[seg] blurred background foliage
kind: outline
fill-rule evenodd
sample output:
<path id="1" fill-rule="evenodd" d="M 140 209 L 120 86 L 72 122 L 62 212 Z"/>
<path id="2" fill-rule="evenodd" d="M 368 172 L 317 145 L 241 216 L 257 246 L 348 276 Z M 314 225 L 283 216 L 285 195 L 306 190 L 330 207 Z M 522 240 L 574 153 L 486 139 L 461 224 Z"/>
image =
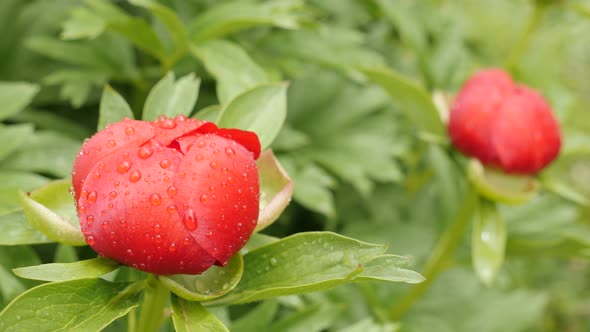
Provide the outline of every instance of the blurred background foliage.
<path id="1" fill-rule="evenodd" d="M 438 91 L 453 94 L 474 70 L 485 67 L 504 67 L 518 80 L 540 90 L 548 98 L 563 127 L 564 145 L 560 159 L 540 176 L 547 189 L 525 205 L 501 207 L 508 226 L 508 244 L 505 265 L 491 287 L 484 286 L 472 271 L 468 235 L 452 258 L 443 264 L 445 269 L 415 305 L 395 316 L 397 302 L 410 286 L 361 283 L 329 291 L 256 304 L 214 309 L 216 314 L 234 331 L 590 331 L 590 209 L 582 204 L 590 202 L 590 5 L 587 1 L 477 0 L 308 0 L 240 1 L 186 0 L 74 1 L 4 0 L 0 2 L 0 197 L 0 226 L 24 218 L 16 197 L 16 189 L 30 191 L 51 179 L 69 177 L 72 161 L 82 141 L 96 130 L 100 92 L 107 82 L 124 95 L 137 115 L 151 87 L 171 69 L 179 76 L 193 72 L 202 79 L 195 116 L 207 118 L 235 95 L 258 84 L 288 80 L 288 119 L 272 148 L 295 182 L 294 201 L 278 222 L 265 232 L 279 237 L 306 230 L 331 230 L 371 242 L 388 243 L 391 252 L 412 256 L 419 270 L 454 213 L 465 203 L 466 180 L 459 156 L 446 144 L 434 144 L 418 134 L 418 124 L 405 117 L 404 104 L 367 79 L 361 68 L 380 66 L 390 68 L 431 93 Z M 33 284 L 11 274 L 14 267 L 50 261 L 71 261 L 91 253 L 86 249 L 43 245 L 20 247 L 0 247 L 0 306 Z"/>

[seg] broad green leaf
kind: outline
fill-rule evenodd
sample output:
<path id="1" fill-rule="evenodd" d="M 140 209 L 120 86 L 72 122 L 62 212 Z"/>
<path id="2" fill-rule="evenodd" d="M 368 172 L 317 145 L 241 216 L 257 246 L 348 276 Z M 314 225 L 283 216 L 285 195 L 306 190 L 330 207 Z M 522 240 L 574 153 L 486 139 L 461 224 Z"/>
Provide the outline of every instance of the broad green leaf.
<path id="1" fill-rule="evenodd" d="M 188 116 L 191 114 L 198 97 L 198 92 L 200 83 L 200 79 L 195 77 L 194 74 L 189 74 L 179 79 L 175 82 L 174 72 L 170 72 L 156 84 L 150 92 L 146 100 L 143 111 L 143 120 L 152 121 L 158 118 L 158 116 L 163 115 L 170 117 L 174 117 L 177 115 L 183 115 Z"/>
<path id="2" fill-rule="evenodd" d="M 300 0 L 279 0 L 258 4 L 239 1 L 234 1 L 215 6 L 195 18 L 189 25 L 189 34 L 192 41 L 199 42 L 220 37 L 248 28 L 259 26 L 274 26 L 289 29 L 294 29 L 298 27 L 298 17 L 295 12 L 304 5 Z"/>
<path id="3" fill-rule="evenodd" d="M 108 29 L 124 37 L 140 49 L 150 54 L 161 61 L 163 61 L 166 57 L 166 50 L 155 32 L 146 21 L 140 18 L 129 18 L 123 21 L 119 21 L 109 22 Z"/>
<path id="4" fill-rule="evenodd" d="M 37 131 L 30 136 L 28 141 L 23 144 L 20 149 L 11 154 L 11 157 L 0 162 L 0 168 L 7 170 L 35 172 L 50 174 L 59 177 L 63 178 L 71 176 L 72 165 L 75 157 L 81 146 L 81 142 L 56 132 L 48 131 Z"/>
<path id="5" fill-rule="evenodd" d="M 0 215 L 8 213 L 20 209 L 19 199 L 17 194 L 18 190 L 30 191 L 44 184 L 49 181 L 47 178 L 33 173 L 29 173 L 14 171 L 0 171 Z"/>
<path id="6" fill-rule="evenodd" d="M 19 148 L 27 139 L 31 135 L 33 131 L 32 125 L 28 124 L 12 125 L 6 126 L 0 124 L 0 142 L 4 142 L 0 147 L 0 160 L 2 160 L 8 155 L 12 152 Z"/>
<path id="7" fill-rule="evenodd" d="M 41 328 L 46 331 L 100 331 L 116 319 L 125 315 L 131 310 L 138 306 L 140 288 L 138 284 L 112 283 L 99 279 L 84 279 L 72 281 L 49 283 L 31 289 L 19 296 L 0 313 L 0 330 L 6 332 L 35 331 Z"/>
<path id="8" fill-rule="evenodd" d="M 63 24 L 63 28 L 61 34 L 61 38 L 65 40 L 88 38 L 95 38 L 104 32 L 107 23 L 99 16 L 87 8 L 79 7 L 72 9 L 70 16 Z"/>
<path id="9" fill-rule="evenodd" d="M 252 234 L 252 235 L 244 247 L 241 251 L 244 254 L 257 248 L 266 245 L 280 240 L 279 238 L 272 236 L 256 232 Z"/>
<path id="10" fill-rule="evenodd" d="M 495 204 L 486 200 L 480 200 L 472 232 L 472 242 L 471 240 L 473 266 L 478 276 L 486 285 L 490 286 L 498 273 L 504 261 L 507 234 L 505 222 L 498 212 Z"/>
<path id="11" fill-rule="evenodd" d="M 468 177 L 477 190 L 479 194 L 490 200 L 510 204 L 521 204 L 527 202 L 538 192 L 539 184 L 536 179 L 530 176 L 520 176 L 507 174 L 501 171 L 483 166 L 478 160 L 472 158 L 469 162 L 468 167 Z"/>
<path id="12" fill-rule="evenodd" d="M 91 136 L 94 131 L 85 127 L 80 126 L 80 124 L 74 120 L 61 116 L 52 111 L 42 110 L 35 110 L 27 109 L 10 118 L 10 119 L 19 122 L 24 123 L 24 122 L 32 124 L 38 129 L 43 129 L 55 131 L 76 139 L 83 139 Z"/>
<path id="13" fill-rule="evenodd" d="M 232 257 L 227 266 L 223 267 L 213 266 L 199 275 L 190 275 L 182 274 L 163 276 L 159 276 L 159 280 L 169 289 L 179 297 L 192 301 L 202 301 L 211 300 L 226 294 L 236 287 L 242 276 L 244 265 L 242 255 L 238 253 Z"/>
<path id="14" fill-rule="evenodd" d="M 417 272 L 403 268 L 405 266 L 409 265 L 410 260 L 406 257 L 387 254 L 379 256 L 376 258 L 363 265 L 364 270 L 359 275 L 355 277 L 355 280 L 376 280 L 394 282 L 419 283 L 425 280 L 424 277 Z"/>
<path id="15" fill-rule="evenodd" d="M 541 183 L 543 188 L 568 200 L 577 204 L 585 206 L 590 206 L 590 197 L 588 197 L 579 191 L 569 185 L 565 182 L 560 180 L 560 179 L 548 176 L 543 176 L 541 179 Z"/>
<path id="16" fill-rule="evenodd" d="M 211 313 L 198 302 L 185 300 L 174 295 L 171 300 L 172 310 L 172 316 L 174 327 L 177 332 L 209 331 L 212 332 L 229 332 L 229 330 Z"/>
<path id="17" fill-rule="evenodd" d="M 39 90 L 38 85 L 24 82 L 0 82 L 0 106 L 0 121 L 19 112 L 25 108 L 32 100 Z"/>
<path id="18" fill-rule="evenodd" d="M 325 304 L 317 304 L 285 317 L 268 328 L 268 331 L 273 332 L 320 332 L 328 329 L 338 317 L 341 313 L 341 309 L 333 305 Z"/>
<path id="19" fill-rule="evenodd" d="M 0 215 L 0 245 L 10 245 L 35 244 L 53 242 L 53 241 L 49 239 L 43 234 L 31 226 L 26 217 L 23 211 L 17 211 L 8 214 Z"/>
<path id="20" fill-rule="evenodd" d="M 262 331 L 266 330 L 272 321 L 279 308 L 278 302 L 273 300 L 268 300 L 262 302 L 257 306 L 246 314 L 233 322 L 231 323 L 231 332 L 241 332 Z"/>
<path id="21" fill-rule="evenodd" d="M 263 150 L 270 146 L 272 142 L 277 135 L 286 118 L 286 97 L 287 85 L 283 83 L 260 85 L 239 95 L 235 98 L 223 109 L 218 122 L 219 127 L 232 128 L 236 128 L 255 132 L 258 136 Z"/>
<path id="22" fill-rule="evenodd" d="M 203 121 L 208 121 L 216 123 L 216 122 L 219 117 L 220 112 L 221 114 L 221 106 L 219 105 L 211 105 L 206 107 L 199 110 L 193 117 Z"/>
<path id="23" fill-rule="evenodd" d="M 65 281 L 81 279 L 97 278 L 110 272 L 113 271 L 119 267 L 119 263 L 105 258 L 96 258 L 92 259 L 69 263 L 52 263 L 13 269 L 13 272 L 21 278 L 46 281 Z"/>
<path id="24" fill-rule="evenodd" d="M 165 25 L 173 41 L 176 48 L 176 52 L 180 54 L 187 48 L 188 42 L 188 35 L 183 23 L 180 20 L 174 11 L 167 7 L 151 0 L 129 0 L 132 4 L 146 8 Z"/>
<path id="25" fill-rule="evenodd" d="M 97 130 L 99 131 L 105 128 L 109 124 L 115 123 L 127 118 L 133 119 L 134 117 L 131 109 L 123 97 L 119 94 L 109 85 L 105 85 L 102 95 L 100 103 L 98 125 Z"/>
<path id="26" fill-rule="evenodd" d="M 277 296 L 297 294 L 325 289 L 353 280 L 355 276 L 362 272 L 362 265 L 382 254 L 385 250 L 385 246 L 365 243 L 329 232 L 310 232 L 296 234 L 248 252 L 244 257 L 244 274 L 238 286 L 224 297 L 211 301 L 212 304 L 223 303 L 243 303 L 255 301 Z"/>
<path id="27" fill-rule="evenodd" d="M 71 182 L 68 180 L 59 180 L 49 183 L 28 195 L 22 192 L 19 193 L 23 209 L 30 223 L 49 238 L 58 242 L 71 245 L 85 245 L 86 243 L 83 235 L 79 227 L 78 219 L 72 195 L 70 193 Z"/>
<path id="28" fill-rule="evenodd" d="M 0 284 L 0 307 L 2 307 L 13 299 L 21 293 L 25 291 L 26 289 L 24 285 L 6 268 L 0 264 L 0 280 L 3 280 Z"/>
<path id="29" fill-rule="evenodd" d="M 384 68 L 374 68 L 368 69 L 364 68 L 360 70 L 366 75 L 368 79 L 384 88 L 392 97 L 395 103 L 399 108 L 414 124 L 418 128 L 426 133 L 442 139 L 446 137 L 445 129 L 441 121 L 436 107 L 427 91 L 417 84 L 390 69 Z"/>
<path id="30" fill-rule="evenodd" d="M 217 82 L 217 95 L 220 102 L 223 106 L 235 97 L 243 92 L 261 84 L 272 82 L 266 73 L 258 64 L 254 62 L 246 52 L 238 45 L 229 41 L 221 40 L 214 40 L 203 43 L 190 45 L 190 52 L 202 62 L 209 73 L 214 76 Z"/>
<path id="31" fill-rule="evenodd" d="M 269 226 L 278 218 L 290 202 L 293 191 L 294 184 L 273 154 L 272 150 L 269 149 L 262 153 L 257 162 L 260 178 L 260 211 L 256 231 L 260 231 Z"/>

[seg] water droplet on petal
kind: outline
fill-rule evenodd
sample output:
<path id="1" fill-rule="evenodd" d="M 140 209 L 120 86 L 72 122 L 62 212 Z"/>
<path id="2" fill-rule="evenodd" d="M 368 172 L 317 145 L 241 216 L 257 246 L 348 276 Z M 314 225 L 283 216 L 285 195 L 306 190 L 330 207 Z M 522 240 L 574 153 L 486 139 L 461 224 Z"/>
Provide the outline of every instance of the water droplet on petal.
<path id="1" fill-rule="evenodd" d="M 115 199 L 117 196 L 117 192 L 115 191 L 111 191 L 109 194 L 110 198 Z"/>
<path id="2" fill-rule="evenodd" d="M 108 221 L 103 221 L 102 224 L 102 228 L 104 229 L 108 228 Z"/>
<path id="3" fill-rule="evenodd" d="M 87 244 L 91 246 L 95 244 L 95 238 L 91 235 L 89 236 L 87 236 L 86 239 Z"/>
<path id="4" fill-rule="evenodd" d="M 156 234 L 154 237 L 154 241 L 157 245 L 158 244 L 162 242 L 162 238 L 160 234 Z"/>
<path id="5" fill-rule="evenodd" d="M 199 201 L 204 204 L 205 203 L 206 203 L 208 199 L 207 195 L 204 194 L 200 196 Z"/>
<path id="6" fill-rule="evenodd" d="M 191 231 L 194 231 L 198 226 L 197 218 L 196 218 L 193 209 L 188 209 L 190 210 L 187 210 L 183 218 L 183 222 L 186 227 Z"/>
<path id="7" fill-rule="evenodd" d="M 129 177 L 129 180 L 134 183 L 140 180 L 141 178 L 141 172 L 137 170 L 133 170 L 135 171 L 132 171 Z"/>
<path id="8" fill-rule="evenodd" d="M 94 172 L 92 177 L 94 177 L 92 178 L 96 180 L 100 179 L 101 175 L 98 171 L 96 172 Z"/>
<path id="9" fill-rule="evenodd" d="M 189 245 L 191 241 L 189 237 L 185 237 L 183 241 L 184 245 Z"/>
<path id="10" fill-rule="evenodd" d="M 88 215 L 86 219 L 88 223 L 92 223 L 94 221 L 94 217 L 92 215 Z"/>
<path id="11" fill-rule="evenodd" d="M 173 243 L 169 246 L 168 250 L 172 252 L 176 250 L 176 246 L 175 243 Z"/>
<path id="12" fill-rule="evenodd" d="M 197 147 L 202 148 L 207 144 L 203 141 L 199 141 L 197 144 Z"/>
<path id="13" fill-rule="evenodd" d="M 138 151 L 138 156 L 142 159 L 146 159 L 150 157 L 153 153 L 153 149 L 149 147 L 141 147 Z"/>
<path id="14" fill-rule="evenodd" d="M 154 227 L 153 226 L 155 232 L 160 232 L 161 228 L 161 225 L 159 224 L 155 224 Z"/>
<path id="15" fill-rule="evenodd" d="M 175 205 L 171 205 L 167 207 L 167 212 L 171 214 L 175 213 L 177 210 Z"/>
<path id="16" fill-rule="evenodd" d="M 97 194 L 96 191 L 92 191 L 88 193 L 87 198 L 88 202 L 91 203 L 95 203 L 97 198 Z"/>
<path id="17" fill-rule="evenodd" d="M 165 169 L 171 166 L 171 162 L 169 160 L 165 159 L 162 159 L 164 160 L 160 161 L 160 167 L 164 169 Z"/>
<path id="18" fill-rule="evenodd" d="M 235 158 L 236 154 L 234 150 L 232 148 L 228 147 L 226 147 L 225 150 L 226 155 L 230 158 Z"/>
<path id="19" fill-rule="evenodd" d="M 196 156 L 196 161 L 202 161 L 203 160 L 203 156 L 199 154 L 199 155 Z"/>
<path id="20" fill-rule="evenodd" d="M 126 127 L 125 130 L 125 134 L 128 135 L 133 135 L 135 132 L 134 128 L 130 127 Z"/>
<path id="21" fill-rule="evenodd" d="M 215 188 L 216 190 L 215 186 L 211 186 L 210 185 L 209 190 L 211 193 L 215 192 Z"/>
<path id="22" fill-rule="evenodd" d="M 117 172 L 121 173 L 122 174 L 126 173 L 131 167 L 132 166 L 131 162 L 127 161 L 122 161 L 122 162 L 118 164 L 117 168 Z"/>
<path id="23" fill-rule="evenodd" d="M 216 169 L 217 167 L 217 163 L 214 161 L 213 160 L 210 164 L 210 166 L 212 169 Z"/>
<path id="24" fill-rule="evenodd" d="M 160 127 L 164 129 L 172 129 L 176 127 L 177 125 L 176 121 L 175 121 L 172 119 L 167 118 L 167 119 L 162 120 L 159 124 Z"/>
<path id="25" fill-rule="evenodd" d="M 107 146 L 112 148 L 116 146 L 117 145 L 115 141 L 114 140 L 110 140 L 107 142 Z"/>
<path id="26" fill-rule="evenodd" d="M 86 211 L 86 207 L 82 205 L 79 205 L 78 208 L 78 213 L 80 214 L 84 214 Z"/>
<path id="27" fill-rule="evenodd" d="M 169 188 L 168 186 L 167 193 L 171 196 L 175 196 L 177 192 L 177 191 L 176 187 L 172 186 L 170 186 Z"/>
<path id="28" fill-rule="evenodd" d="M 161 196 L 159 194 L 155 193 L 150 196 L 150 201 L 152 205 L 157 206 L 161 204 L 162 200 Z"/>
<path id="29" fill-rule="evenodd" d="M 184 178 L 186 175 L 186 173 L 182 171 L 178 172 L 178 177 L 180 178 Z"/>

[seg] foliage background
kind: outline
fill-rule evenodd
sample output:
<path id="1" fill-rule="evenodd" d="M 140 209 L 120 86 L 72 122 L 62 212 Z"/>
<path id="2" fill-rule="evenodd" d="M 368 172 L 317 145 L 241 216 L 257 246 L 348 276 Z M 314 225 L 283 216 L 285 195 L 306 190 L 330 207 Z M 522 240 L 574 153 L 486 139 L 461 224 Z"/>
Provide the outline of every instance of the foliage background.
<path id="1" fill-rule="evenodd" d="M 247 2 L 161 0 L 189 28 L 191 44 L 185 44 L 169 32 L 165 14 L 159 17 L 147 1 L 114 2 L 121 12 L 109 12 L 100 2 L 3 0 L 0 4 L 0 120 L 0 223 L 16 217 L 19 209 L 16 189 L 31 190 L 51 179 L 69 177 L 72 161 L 83 139 L 93 134 L 98 120 L 98 104 L 103 85 L 109 83 L 129 101 L 135 114 L 139 114 L 149 89 L 171 69 L 179 77 L 192 72 L 202 78 L 197 107 L 205 118 L 243 89 L 262 83 L 289 81 L 287 122 L 272 147 L 295 182 L 294 201 L 278 222 L 264 232 L 278 237 L 309 230 L 331 230 L 371 242 L 388 243 L 390 252 L 413 256 L 416 268 L 422 265 L 448 223 L 465 202 L 466 180 L 455 153 L 447 145 L 434 143 L 417 134 L 421 125 L 408 117 L 407 105 L 368 80 L 360 68 L 374 66 L 389 67 L 429 91 L 456 92 L 465 78 L 478 68 L 494 66 L 509 69 L 516 79 L 541 91 L 549 99 L 563 127 L 565 145 L 559 161 L 541 175 L 546 184 L 556 183 L 576 193 L 578 203 L 590 197 L 590 4 L 584 1 L 472 0 L 446 1 L 331 0 Z M 503 206 L 501 212 L 508 225 L 508 244 L 505 264 L 491 288 L 483 285 L 472 270 L 468 235 L 424 296 L 397 320 L 391 317 L 391 311 L 409 286 L 361 283 L 324 292 L 220 310 L 215 313 L 235 331 L 253 330 L 300 331 L 581 331 L 590 330 L 589 276 L 590 236 L 588 208 L 545 190 L 524 206 Z M 0 248 L 0 305 L 35 284 L 13 276 L 11 268 L 53 261 L 66 262 L 93 255 L 89 249 L 50 245 Z M 255 22 L 216 30 L 213 21 L 239 20 L 240 12 L 259 17 Z M 139 33 L 147 28 L 156 34 Z"/>

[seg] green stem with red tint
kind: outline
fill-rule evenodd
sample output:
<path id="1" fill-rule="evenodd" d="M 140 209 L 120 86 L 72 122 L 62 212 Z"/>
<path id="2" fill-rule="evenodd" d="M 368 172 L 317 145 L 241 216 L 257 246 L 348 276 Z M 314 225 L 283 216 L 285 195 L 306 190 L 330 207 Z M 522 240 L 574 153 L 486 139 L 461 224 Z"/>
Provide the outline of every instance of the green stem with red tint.
<path id="1" fill-rule="evenodd" d="M 168 302 L 170 296 L 170 292 L 157 278 L 150 274 L 147 281 L 147 285 L 144 291 L 143 297 L 143 301 L 140 308 L 140 314 L 136 326 L 136 332 L 156 332 L 159 330 L 160 326 L 164 320 L 164 310 Z"/>

